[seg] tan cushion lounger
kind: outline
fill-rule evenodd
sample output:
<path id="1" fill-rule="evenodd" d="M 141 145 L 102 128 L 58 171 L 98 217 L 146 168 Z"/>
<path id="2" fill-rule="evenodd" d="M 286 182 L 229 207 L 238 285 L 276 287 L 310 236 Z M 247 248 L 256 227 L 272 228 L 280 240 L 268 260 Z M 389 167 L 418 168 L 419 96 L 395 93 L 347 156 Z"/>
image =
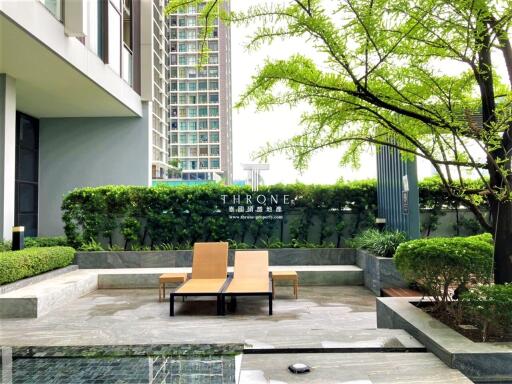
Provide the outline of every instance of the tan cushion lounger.
<path id="1" fill-rule="evenodd" d="M 192 273 L 191 278 L 179 287 L 170 296 L 170 316 L 174 316 L 174 298 L 177 296 L 215 296 L 217 299 L 217 314 L 222 314 L 221 305 L 221 293 L 226 284 L 227 278 L 228 243 L 221 242 L 215 243 L 195 243 L 193 253 Z"/>
<path id="2" fill-rule="evenodd" d="M 236 251 L 235 257 L 234 275 L 228 286 L 223 293 L 223 303 L 226 296 L 232 297 L 232 306 L 236 306 L 236 296 L 266 296 L 269 300 L 269 315 L 272 315 L 272 291 L 271 280 L 269 276 L 269 257 L 267 251 Z"/>

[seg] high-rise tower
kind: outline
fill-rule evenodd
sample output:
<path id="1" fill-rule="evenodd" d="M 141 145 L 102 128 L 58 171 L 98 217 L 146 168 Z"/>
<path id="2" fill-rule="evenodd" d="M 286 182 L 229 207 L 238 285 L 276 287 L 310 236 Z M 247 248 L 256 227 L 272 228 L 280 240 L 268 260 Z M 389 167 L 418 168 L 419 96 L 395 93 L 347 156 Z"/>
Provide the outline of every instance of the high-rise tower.
<path id="1" fill-rule="evenodd" d="M 208 51 L 202 50 L 202 44 L 204 40 L 203 28 L 200 24 L 200 9 L 194 6 L 185 6 L 167 18 L 169 66 L 168 98 L 169 124 L 168 139 L 169 161 L 182 171 L 173 175 L 184 180 L 214 180 L 221 178 L 228 183 L 232 183 L 231 95 L 231 75 L 230 28 L 217 20 L 212 20 L 213 28 L 207 37 Z"/>

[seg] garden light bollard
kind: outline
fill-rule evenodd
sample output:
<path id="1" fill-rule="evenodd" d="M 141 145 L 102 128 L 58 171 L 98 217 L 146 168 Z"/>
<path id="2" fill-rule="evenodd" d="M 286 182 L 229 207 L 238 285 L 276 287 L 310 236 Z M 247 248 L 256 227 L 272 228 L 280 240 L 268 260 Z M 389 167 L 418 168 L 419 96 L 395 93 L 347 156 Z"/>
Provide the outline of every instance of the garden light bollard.
<path id="1" fill-rule="evenodd" d="M 16 226 L 12 228 L 12 249 L 13 251 L 17 250 L 21 250 L 24 249 L 24 230 L 25 230 L 24 226 Z"/>
<path id="2" fill-rule="evenodd" d="M 378 230 L 382 232 L 385 228 L 386 224 L 386 218 L 377 218 L 375 219 L 375 223 L 376 225 Z"/>

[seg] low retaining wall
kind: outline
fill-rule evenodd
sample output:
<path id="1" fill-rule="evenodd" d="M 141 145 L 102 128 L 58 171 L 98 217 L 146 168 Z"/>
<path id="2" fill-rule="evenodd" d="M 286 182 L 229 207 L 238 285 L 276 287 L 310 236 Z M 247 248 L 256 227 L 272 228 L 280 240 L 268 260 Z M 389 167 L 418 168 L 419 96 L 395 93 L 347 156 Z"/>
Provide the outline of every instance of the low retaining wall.
<path id="1" fill-rule="evenodd" d="M 450 367 L 459 370 L 472 380 L 478 383 L 499 383 L 512 382 L 512 343 L 475 343 L 413 305 L 417 300 L 410 298 L 377 298 L 377 324 L 378 328 L 404 329 Z"/>
<path id="2" fill-rule="evenodd" d="M 357 250 L 356 262 L 359 267 L 364 270 L 364 285 L 376 295 L 381 297 L 381 290 L 387 288 L 408 288 L 408 282 L 404 281 L 397 270 L 393 258 L 378 257 L 364 250 Z"/>
<path id="3" fill-rule="evenodd" d="M 77 265 L 72 265 L 57 269 L 34 276 L 26 278 L 10 283 L 0 286 L 0 295 L 20 289 L 36 283 L 41 282 L 78 269 Z"/>
<path id="4" fill-rule="evenodd" d="M 192 250 L 186 250 L 184 251 L 124 251 L 118 252 L 113 251 L 95 252 L 77 252 L 75 259 L 75 263 L 82 269 L 102 269 L 125 268 L 168 268 L 191 267 L 192 263 Z M 356 256 L 356 250 L 348 248 L 307 248 L 303 249 L 287 248 L 281 249 L 269 249 L 269 265 L 351 265 L 355 264 Z M 229 255 L 229 265 L 233 265 L 234 254 L 235 250 L 230 250 Z"/>

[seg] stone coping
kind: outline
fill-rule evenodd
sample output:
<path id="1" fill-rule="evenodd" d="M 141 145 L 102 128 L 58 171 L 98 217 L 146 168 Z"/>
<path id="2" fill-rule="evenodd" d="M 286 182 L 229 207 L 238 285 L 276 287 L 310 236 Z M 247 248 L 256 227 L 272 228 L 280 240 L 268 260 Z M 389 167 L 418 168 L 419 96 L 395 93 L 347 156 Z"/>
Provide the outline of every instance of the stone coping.
<path id="1" fill-rule="evenodd" d="M 498 342 L 492 343 L 474 342 L 441 322 L 435 319 L 413 304 L 421 302 L 416 298 L 405 298 L 401 297 L 395 298 L 377 298 L 377 327 L 382 328 L 394 328 L 404 329 L 435 354 L 449 366 L 460 370 L 469 377 L 480 382 L 493 382 L 512 381 L 512 342 Z"/>
<path id="2" fill-rule="evenodd" d="M 199 356 L 222 355 L 235 355 L 243 352 L 243 344 L 225 343 L 227 344 L 151 344 L 129 345 L 103 345 L 69 346 L 29 346 L 15 347 L 11 348 L 11 353 L 13 358 L 58 358 L 71 357 L 76 358 L 121 357 L 162 356 Z"/>
<path id="3" fill-rule="evenodd" d="M 74 271 L 78 269 L 78 265 L 71 265 L 66 267 L 57 269 L 50 271 L 34 276 L 30 277 L 0 286 L 0 295 L 16 290 L 26 287 L 30 285 L 50 279 L 66 273 Z"/>

